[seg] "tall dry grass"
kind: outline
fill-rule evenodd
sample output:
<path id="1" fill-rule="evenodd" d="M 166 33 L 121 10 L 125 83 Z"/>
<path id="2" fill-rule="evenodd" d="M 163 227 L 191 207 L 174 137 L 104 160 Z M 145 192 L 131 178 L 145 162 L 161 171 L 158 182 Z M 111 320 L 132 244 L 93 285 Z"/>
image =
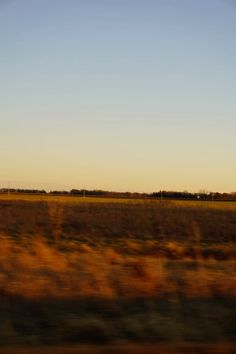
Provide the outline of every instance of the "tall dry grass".
<path id="1" fill-rule="evenodd" d="M 26 245 L 17 243 L 13 240 L 7 238 L 1 235 L 0 268 L 0 293 L 18 295 L 31 298 L 40 297 L 54 297 L 58 298 L 69 297 L 97 297 L 106 298 L 129 297 L 168 297 L 172 298 L 180 296 L 188 298 L 199 297 L 236 296 L 236 261 L 222 261 L 198 259 L 197 265 L 194 260 L 171 261 L 150 256 L 134 255 L 124 255 L 108 247 L 100 250 L 82 244 L 78 247 L 67 252 L 61 251 L 59 245 L 50 245 L 40 238 L 33 240 Z"/>
<path id="2" fill-rule="evenodd" d="M 155 343 L 159 341 L 232 341 L 236 337 L 234 328 L 236 285 L 236 258 L 235 235 L 236 216 L 234 210 L 202 206 L 170 203 L 130 202 L 118 202 L 72 201 L 61 199 L 45 199 L 35 201 L 31 200 L 5 200 L 0 203 L 0 301 L 1 318 L 0 329 L 0 346 L 14 343 L 39 345 L 77 343 L 97 343 L 127 341 Z"/>
<path id="3" fill-rule="evenodd" d="M 28 297 L 40 297 L 95 296 L 108 298 L 140 296 L 164 296 L 205 297 L 235 295 L 235 267 L 236 251 L 235 236 L 236 215 L 230 210 L 218 210 L 200 207 L 189 207 L 185 204 L 142 202 L 128 203 L 85 203 L 75 204 L 57 199 L 43 201 L 1 201 L 0 206 L 0 292 L 8 294 L 16 294 Z"/>
<path id="4" fill-rule="evenodd" d="M 50 220 L 50 225 L 51 223 L 53 233 L 54 241 L 58 242 L 62 233 L 62 227 L 64 212 L 64 206 L 63 204 L 56 201 L 51 201 L 47 203 L 48 207 L 48 212 Z"/>

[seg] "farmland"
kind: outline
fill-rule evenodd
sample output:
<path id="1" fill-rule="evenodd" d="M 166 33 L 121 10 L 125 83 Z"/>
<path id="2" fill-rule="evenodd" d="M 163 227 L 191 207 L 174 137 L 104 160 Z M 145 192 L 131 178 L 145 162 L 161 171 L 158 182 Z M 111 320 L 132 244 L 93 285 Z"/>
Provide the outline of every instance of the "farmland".
<path id="1" fill-rule="evenodd" d="M 112 346 L 146 344 L 154 346 L 170 344 L 177 347 L 181 343 L 208 346 L 218 343 L 210 352 L 219 352 L 235 341 L 236 295 L 236 203 L 222 202 L 179 201 L 69 197 L 14 195 L 2 194 L 0 198 L 0 306 L 1 313 L 0 347 L 36 347 L 81 345 Z"/>

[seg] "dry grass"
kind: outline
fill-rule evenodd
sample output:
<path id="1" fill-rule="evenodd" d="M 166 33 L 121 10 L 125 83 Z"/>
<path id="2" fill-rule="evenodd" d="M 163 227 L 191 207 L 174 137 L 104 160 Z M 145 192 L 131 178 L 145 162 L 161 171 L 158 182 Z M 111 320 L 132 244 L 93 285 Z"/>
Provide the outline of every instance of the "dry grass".
<path id="1" fill-rule="evenodd" d="M 0 201 L 22 201 L 35 202 L 39 201 L 48 202 L 57 202 L 65 204 L 85 204 L 89 203 L 94 204 L 126 204 L 139 205 L 148 204 L 161 205 L 165 207 L 181 207 L 210 209 L 225 210 L 231 210 L 236 211 L 236 202 L 213 201 L 202 201 L 198 200 L 196 201 L 188 200 L 190 201 L 178 200 L 170 200 L 148 199 L 141 199 L 119 198 L 95 197 L 69 196 L 43 195 L 21 194 L 0 194 Z"/>
<path id="2" fill-rule="evenodd" d="M 0 196 L 0 301 L 1 320 L 0 327 L 0 345 L 55 345 L 75 343 L 125 343 L 130 342 L 155 343 L 155 346 L 139 347 L 140 353 L 156 352 L 156 342 L 229 342 L 235 340 L 236 259 L 236 203 L 167 202 L 70 197 L 26 196 L 8 196 Z M 192 353 L 227 353 L 225 345 L 213 346 L 191 347 Z M 119 352 L 120 346 L 96 349 L 94 353 Z M 174 346 L 169 348 L 165 347 L 166 353 L 178 353 L 180 349 Z M 125 345 L 121 352 L 128 352 Z M 89 353 L 94 350 L 87 347 Z"/>
<path id="3" fill-rule="evenodd" d="M 2 236 L 1 241 L 0 266 L 1 271 L 0 278 L 0 291 L 6 294 L 17 295 L 31 298 L 48 296 L 56 298 L 71 297 L 96 297 L 109 298 L 142 296 L 147 297 L 160 297 L 167 296 L 172 298 L 178 296 L 189 298 L 197 297 L 232 296 L 236 296 L 236 260 L 218 262 L 214 259 L 206 261 L 199 258 L 197 262 L 192 260 L 170 261 L 149 256 L 141 256 L 123 255 L 110 248 L 100 250 L 81 244 L 79 248 L 65 252 L 61 251 L 57 245 L 50 246 L 42 239 L 34 239 L 29 245 L 19 244 Z M 168 245 L 173 249 L 176 245 Z"/>
<path id="4" fill-rule="evenodd" d="M 194 202 L 162 202 L 115 200 L 115 205 L 105 199 L 73 197 L 26 196 L 24 201 L 17 200 L 18 195 L 2 195 L 0 221 L 1 232 L 0 237 L 0 292 L 30 297 L 76 297 L 97 296 L 107 298 L 145 296 L 158 296 L 211 297 L 216 295 L 225 296 L 235 296 L 236 292 L 235 276 L 236 246 L 233 235 L 236 235 L 236 216 L 231 209 L 208 209 L 212 203 L 199 204 L 197 209 Z M 229 205 L 226 203 L 214 203 L 218 205 Z M 216 225 L 217 219 L 220 225 Z"/>

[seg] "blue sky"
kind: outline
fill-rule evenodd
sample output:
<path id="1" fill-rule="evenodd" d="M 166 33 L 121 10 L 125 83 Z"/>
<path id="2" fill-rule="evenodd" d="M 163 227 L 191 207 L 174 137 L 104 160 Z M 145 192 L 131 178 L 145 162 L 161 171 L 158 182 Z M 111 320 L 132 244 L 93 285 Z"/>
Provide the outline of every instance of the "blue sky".
<path id="1" fill-rule="evenodd" d="M 228 0 L 55 0 L 0 0 L 0 104 L 0 152 L 1 164 L 0 185 L 54 189 L 87 188 L 136 191 L 177 190 L 197 191 L 202 188 L 211 191 L 235 191 L 236 171 L 235 155 L 236 149 L 236 108 L 235 104 L 236 84 L 236 2 Z"/>

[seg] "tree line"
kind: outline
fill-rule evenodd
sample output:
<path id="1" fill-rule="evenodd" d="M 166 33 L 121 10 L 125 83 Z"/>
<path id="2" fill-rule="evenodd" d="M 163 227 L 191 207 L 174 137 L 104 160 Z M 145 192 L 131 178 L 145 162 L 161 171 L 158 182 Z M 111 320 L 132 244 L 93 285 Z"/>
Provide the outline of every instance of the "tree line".
<path id="1" fill-rule="evenodd" d="M 197 193 L 193 193 L 186 191 L 181 192 L 177 191 L 166 191 L 164 190 L 150 193 L 126 192 L 120 192 L 100 190 L 74 189 L 69 190 L 71 191 L 61 191 L 55 190 L 47 192 L 48 191 L 37 189 L 31 189 L 9 188 L 1 188 L 0 193 L 11 194 L 31 194 L 54 195 L 60 195 L 88 197 L 96 197 L 119 198 L 146 199 L 167 199 L 192 200 L 215 201 L 236 201 L 236 192 L 228 193 L 201 191 Z"/>

